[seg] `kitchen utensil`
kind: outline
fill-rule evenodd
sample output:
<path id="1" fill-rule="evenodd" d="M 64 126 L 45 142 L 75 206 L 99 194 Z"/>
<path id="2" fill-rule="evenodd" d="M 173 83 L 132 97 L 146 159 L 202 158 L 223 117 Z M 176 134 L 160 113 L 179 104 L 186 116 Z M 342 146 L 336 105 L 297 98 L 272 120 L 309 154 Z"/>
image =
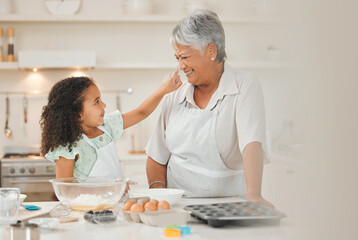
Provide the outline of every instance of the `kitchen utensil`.
<path id="1" fill-rule="evenodd" d="M 120 107 L 120 97 L 118 93 L 117 92 L 116 99 L 116 106 L 118 110 L 122 109 Z"/>
<path id="2" fill-rule="evenodd" d="M 23 207 L 27 210 L 31 211 L 40 210 L 41 208 L 41 207 L 33 205 L 22 205 L 22 207 Z"/>
<path id="3" fill-rule="evenodd" d="M 26 95 L 24 95 L 23 100 L 23 107 L 24 123 L 24 128 L 23 128 L 25 136 L 27 135 L 27 131 L 28 115 L 28 100 Z"/>
<path id="4" fill-rule="evenodd" d="M 15 224 L 11 224 L 10 227 L 10 235 L 12 240 L 39 240 L 40 238 L 40 230 L 38 225 L 36 224 L 26 223 L 19 221 Z"/>
<path id="5" fill-rule="evenodd" d="M 6 137 L 11 138 L 12 136 L 12 131 L 9 127 L 8 124 L 9 120 L 10 108 L 10 101 L 8 96 L 6 96 L 6 120 L 5 125 L 4 132 L 6 136 Z"/>
<path id="6" fill-rule="evenodd" d="M 17 221 L 18 215 L 18 208 L 19 204 L 20 190 L 17 188 L 0 188 L 0 225 L 3 224 L 9 224 L 14 223 Z"/>
<path id="7" fill-rule="evenodd" d="M 165 200 L 172 206 L 179 201 L 182 197 L 185 191 L 180 189 L 162 188 L 155 188 L 151 189 L 137 189 L 131 190 L 129 191 L 129 195 L 131 198 L 142 197 L 148 196 L 149 198 L 159 200 L 157 201 Z"/>
<path id="8" fill-rule="evenodd" d="M 60 202 L 64 204 L 68 204 L 72 210 L 81 211 L 97 210 L 107 209 L 112 207 L 122 198 L 125 191 L 127 185 L 128 179 L 124 180 L 119 180 L 114 178 L 104 177 L 95 177 L 79 178 L 74 177 L 70 178 L 66 178 L 54 179 L 50 180 L 54 189 L 56 195 Z"/>
<path id="9" fill-rule="evenodd" d="M 282 218 L 287 217 L 284 213 L 261 204 L 254 202 L 231 202 L 229 203 L 206 204 L 196 205 L 191 205 L 184 207 L 184 209 L 190 211 L 192 216 L 202 220 L 208 224 L 213 227 L 221 227 L 229 224 L 232 225 L 250 225 L 255 223 L 264 224 L 278 224 Z"/>

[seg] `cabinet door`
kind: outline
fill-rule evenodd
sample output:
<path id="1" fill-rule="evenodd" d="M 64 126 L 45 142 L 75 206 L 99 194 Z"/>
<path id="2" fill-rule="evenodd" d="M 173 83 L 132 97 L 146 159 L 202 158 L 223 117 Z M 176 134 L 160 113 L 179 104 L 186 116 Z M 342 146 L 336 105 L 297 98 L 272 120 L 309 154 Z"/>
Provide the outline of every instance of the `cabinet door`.
<path id="1" fill-rule="evenodd" d="M 295 214 L 295 209 L 296 211 L 299 204 L 300 194 L 302 193 L 300 185 L 300 176 L 302 175 L 302 171 L 299 167 L 282 165 L 280 164 L 272 163 L 265 166 L 265 170 L 263 180 L 263 196 L 275 205 L 275 208 L 286 213 L 288 215 Z"/>
<path id="2" fill-rule="evenodd" d="M 146 172 L 146 162 L 141 160 L 125 160 L 127 161 L 122 161 L 122 167 L 124 175 L 129 178 L 133 181 L 137 182 L 137 185 L 131 186 L 132 189 L 137 188 L 144 188 L 148 187 Z"/>

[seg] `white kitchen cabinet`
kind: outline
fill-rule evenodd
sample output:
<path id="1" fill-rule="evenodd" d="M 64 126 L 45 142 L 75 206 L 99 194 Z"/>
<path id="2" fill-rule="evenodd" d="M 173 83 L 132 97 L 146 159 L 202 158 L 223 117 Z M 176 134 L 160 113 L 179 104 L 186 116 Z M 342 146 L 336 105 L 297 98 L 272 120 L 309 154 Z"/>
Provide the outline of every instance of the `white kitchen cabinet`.
<path id="1" fill-rule="evenodd" d="M 299 203 L 298 200 L 303 196 L 299 195 L 302 194 L 302 184 L 303 172 L 304 166 L 298 162 L 288 159 L 287 160 L 277 159 L 272 158 L 270 163 L 264 166 L 263 187 L 262 193 L 265 198 L 274 204 L 276 208 L 284 212 L 288 215 L 298 214 L 295 211 Z"/>
<path id="2" fill-rule="evenodd" d="M 131 180 L 137 182 L 137 185 L 135 185 L 131 186 L 132 189 L 137 188 L 147 188 L 148 186 L 146 172 L 146 163 L 147 155 L 145 154 L 134 154 L 132 155 L 120 155 L 119 157 L 121 164 L 124 176 L 129 178 Z"/>

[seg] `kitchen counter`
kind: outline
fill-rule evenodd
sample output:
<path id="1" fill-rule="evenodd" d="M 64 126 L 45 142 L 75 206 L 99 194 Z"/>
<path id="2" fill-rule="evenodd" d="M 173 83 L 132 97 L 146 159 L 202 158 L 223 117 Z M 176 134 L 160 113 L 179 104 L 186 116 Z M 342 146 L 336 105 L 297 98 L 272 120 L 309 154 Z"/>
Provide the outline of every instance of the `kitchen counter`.
<path id="1" fill-rule="evenodd" d="M 114 227 L 108 226 L 103 226 L 89 223 L 81 217 L 82 213 L 74 212 L 74 216 L 79 215 L 80 217 L 79 222 L 61 223 L 57 229 L 52 231 L 41 231 L 41 240 L 86 239 L 102 239 L 105 237 L 106 240 L 117 239 L 129 239 L 133 240 L 146 239 L 179 239 L 177 238 L 166 238 L 163 234 L 163 227 L 155 227 L 137 223 L 126 223 L 121 226 Z M 294 239 L 294 229 L 293 225 L 289 218 L 283 219 L 280 225 L 276 225 L 270 226 L 266 225 L 240 226 L 226 226 L 222 228 L 213 228 L 192 218 L 187 225 L 191 227 L 192 233 L 181 238 L 187 240 L 210 239 L 266 239 Z M 173 208 L 182 208 L 187 205 L 239 201 L 243 201 L 243 199 L 237 198 L 225 198 L 187 199 L 183 198 L 180 203 L 176 204 Z M 43 211 L 47 211 L 56 206 L 59 202 L 41 202 L 29 203 L 25 203 L 41 206 Z M 9 234 L 9 230 L 5 228 L 0 228 L 0 235 L 5 239 L 10 239 Z M 29 217 L 29 212 L 25 212 L 22 208 L 19 213 L 20 218 Z"/>

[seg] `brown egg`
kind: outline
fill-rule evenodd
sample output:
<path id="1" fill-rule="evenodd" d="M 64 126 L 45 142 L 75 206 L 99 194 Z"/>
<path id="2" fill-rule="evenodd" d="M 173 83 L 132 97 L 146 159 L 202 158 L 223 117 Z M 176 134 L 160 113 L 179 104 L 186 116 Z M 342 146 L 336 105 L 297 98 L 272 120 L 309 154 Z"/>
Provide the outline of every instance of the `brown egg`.
<path id="1" fill-rule="evenodd" d="M 158 208 L 160 208 L 164 210 L 166 210 L 170 209 L 170 206 L 168 202 L 164 200 L 160 201 L 158 204 Z"/>
<path id="2" fill-rule="evenodd" d="M 159 201 L 155 199 L 151 199 L 150 203 L 151 202 L 153 202 L 157 207 L 159 202 Z"/>
<path id="3" fill-rule="evenodd" d="M 144 207 L 147 202 L 142 200 L 138 200 L 138 202 L 136 202 Z"/>
<path id="4" fill-rule="evenodd" d="M 126 202 L 123 208 L 123 211 L 129 211 L 131 207 L 134 203 L 131 201 L 127 201 L 129 202 Z"/>
<path id="5" fill-rule="evenodd" d="M 147 202 L 144 207 L 145 210 L 148 209 L 151 211 L 157 211 L 158 208 L 157 207 L 155 203 L 151 202 Z"/>
<path id="6" fill-rule="evenodd" d="M 144 210 L 143 206 L 137 203 L 133 204 L 130 208 L 130 212 L 136 213 L 140 213 L 144 212 Z"/>

